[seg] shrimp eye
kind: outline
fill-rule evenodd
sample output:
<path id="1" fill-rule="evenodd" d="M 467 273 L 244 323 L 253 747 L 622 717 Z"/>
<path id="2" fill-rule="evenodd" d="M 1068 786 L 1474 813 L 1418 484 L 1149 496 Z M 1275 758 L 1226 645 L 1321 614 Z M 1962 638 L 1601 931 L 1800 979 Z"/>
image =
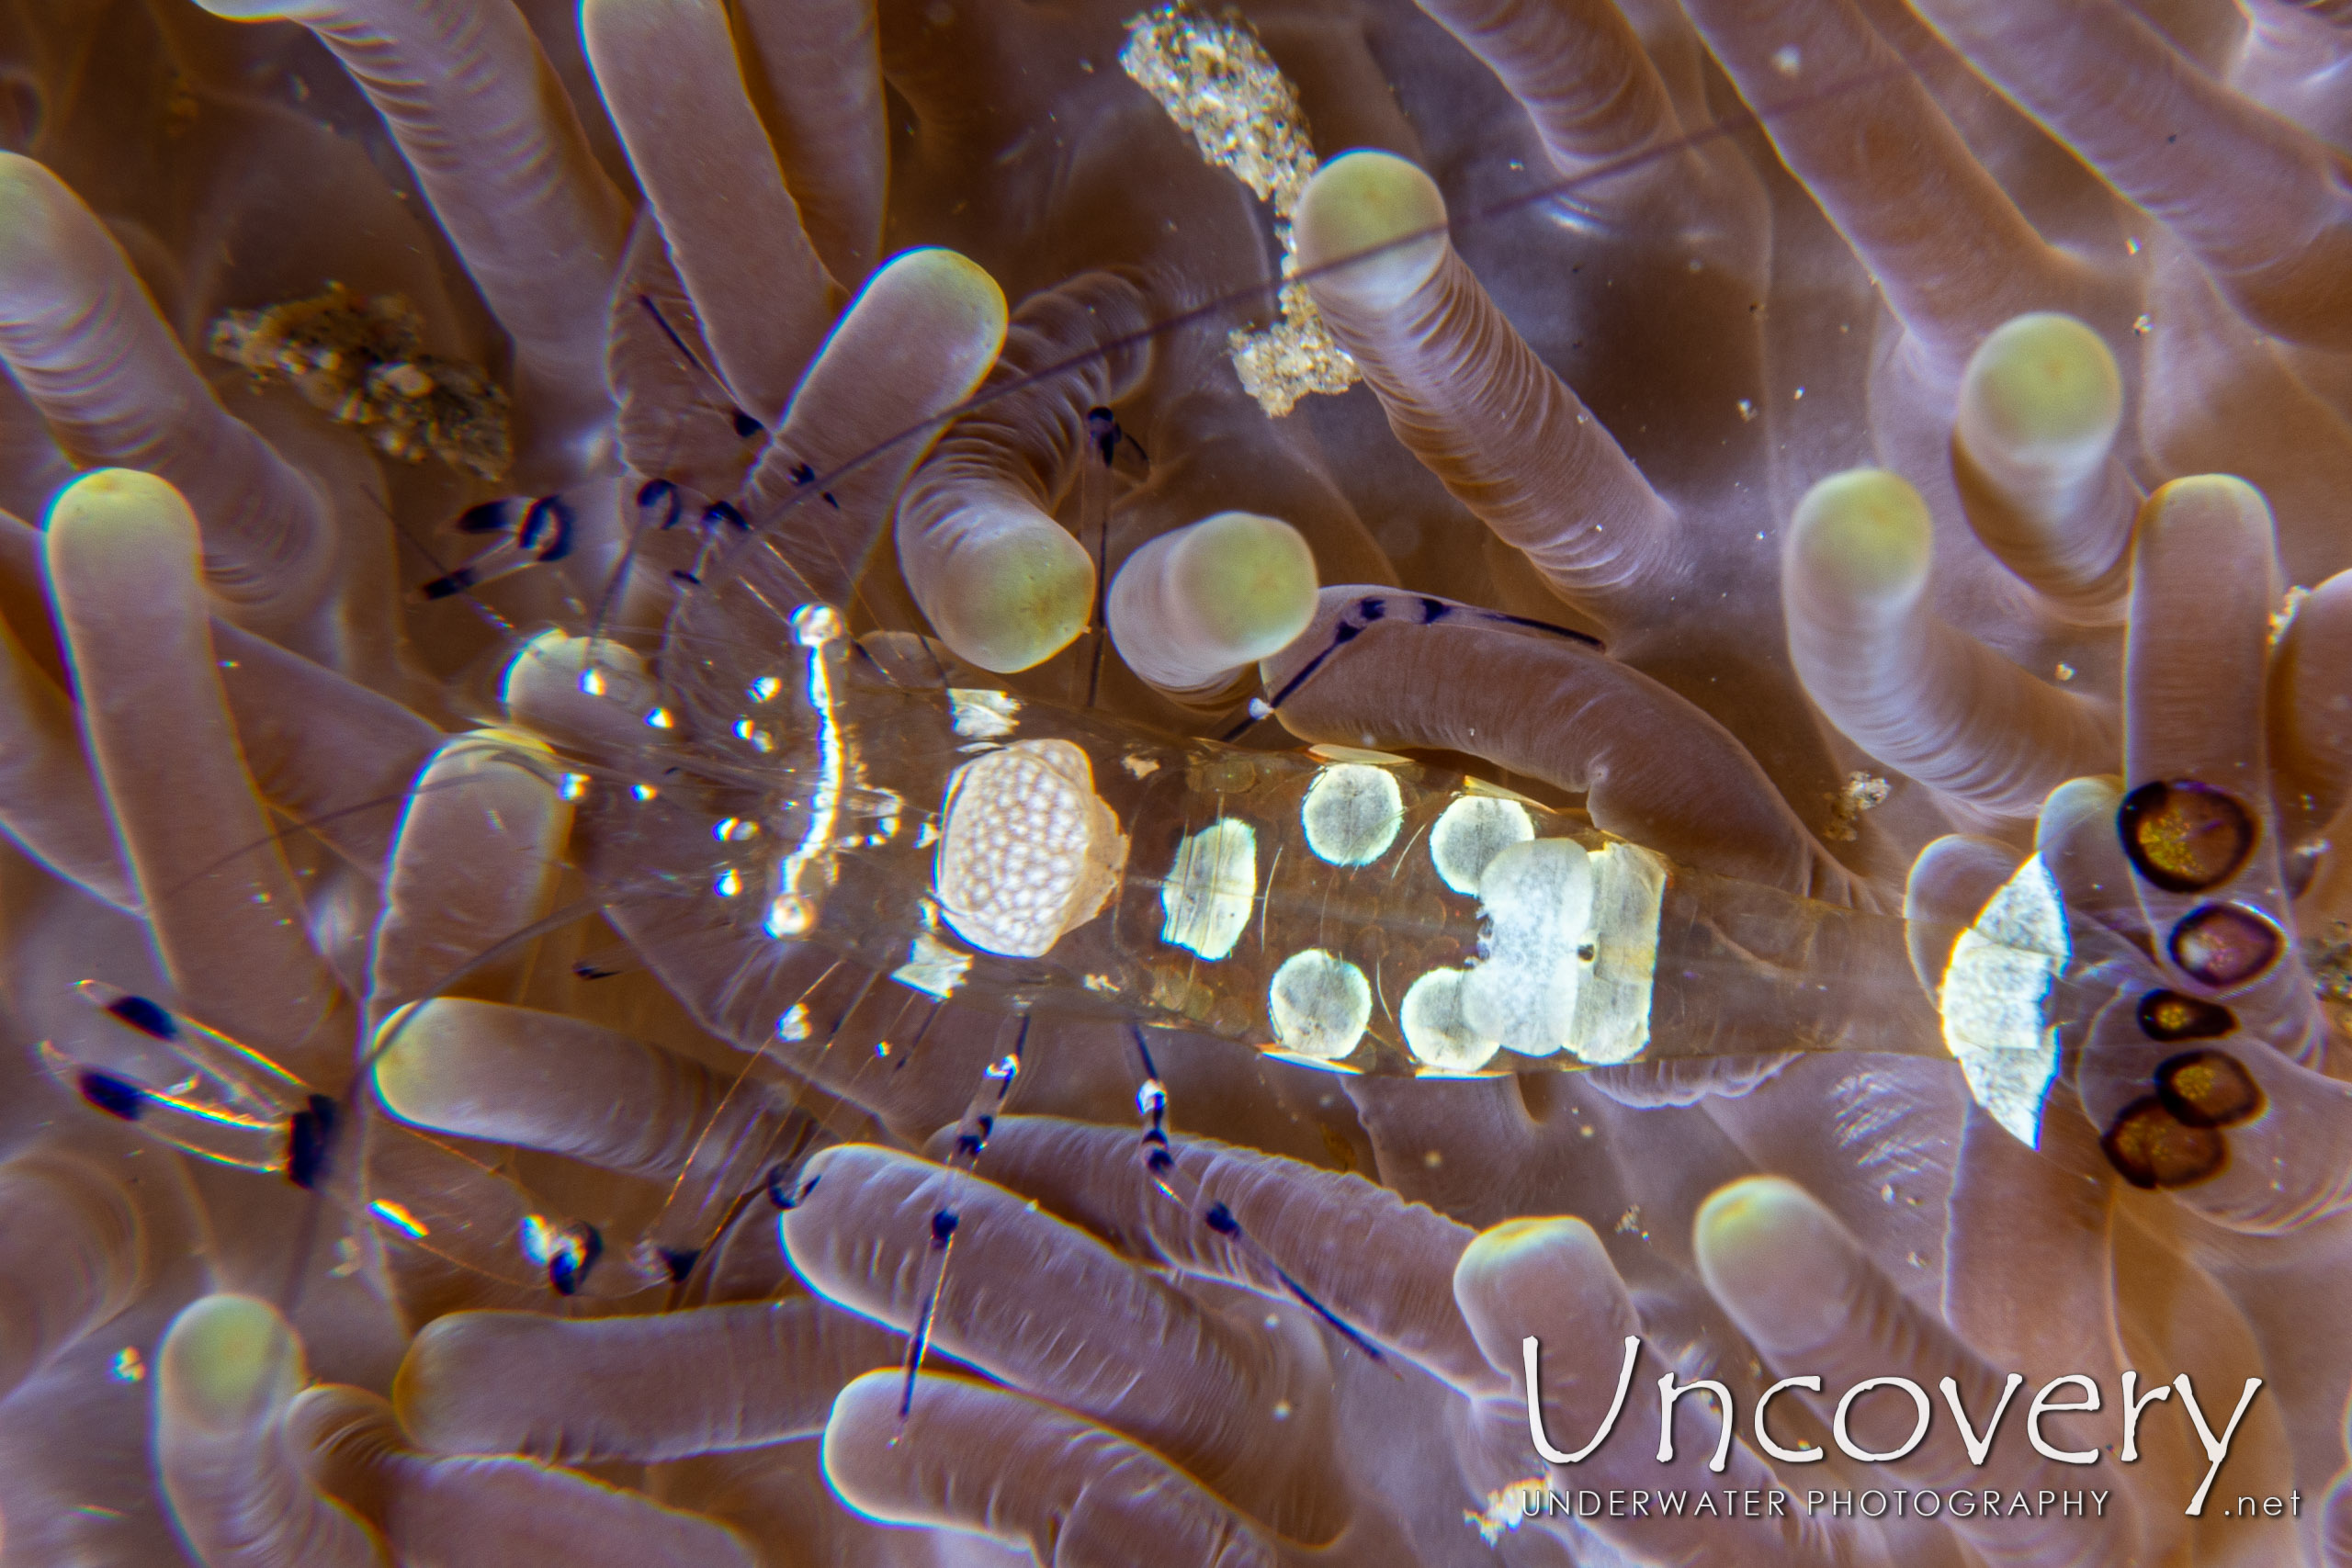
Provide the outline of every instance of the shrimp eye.
<path id="1" fill-rule="evenodd" d="M 2112 1166 L 2129 1184 L 2143 1189 L 2177 1188 L 2199 1182 L 2218 1173 L 2226 1165 L 2227 1150 L 2222 1133 L 2212 1127 L 2188 1125 L 2175 1116 L 2158 1096 L 2150 1095 L 2135 1100 L 2122 1111 L 2101 1138 L 2101 1147 Z"/>
<path id="2" fill-rule="evenodd" d="M 2208 784 L 2190 780 L 2150 783 L 2132 791 L 2123 800 L 2117 818 L 2124 849 L 2141 875 L 2163 891 L 2195 894 L 2228 880 L 2244 866 L 2254 846 L 2257 829 L 2252 815 L 2232 795 Z"/>
<path id="3" fill-rule="evenodd" d="M 2260 1114 L 2266 1103 L 2262 1090 L 2241 1063 L 2225 1052 L 2208 1049 L 2177 1055 L 2162 1063 L 2156 1076 L 2158 1098 L 2176 1120 L 2191 1128 L 2221 1128 L 2239 1124 Z"/>

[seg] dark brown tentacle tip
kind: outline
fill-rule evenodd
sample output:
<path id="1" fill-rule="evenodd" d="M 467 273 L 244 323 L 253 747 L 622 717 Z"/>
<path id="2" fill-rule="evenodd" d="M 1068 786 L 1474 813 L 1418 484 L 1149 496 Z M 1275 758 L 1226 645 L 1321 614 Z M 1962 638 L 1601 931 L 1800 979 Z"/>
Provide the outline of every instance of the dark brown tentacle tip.
<path id="1" fill-rule="evenodd" d="M 2190 1125 L 2180 1121 L 2156 1095 L 2142 1097 L 2125 1108 L 2101 1137 L 2100 1145 L 2110 1164 L 2129 1184 L 2145 1190 L 2179 1188 L 2203 1181 L 2219 1173 L 2227 1163 L 2227 1147 L 2222 1133 L 2213 1127 Z"/>
<path id="2" fill-rule="evenodd" d="M 2172 893 L 2195 893 L 2215 887 L 2238 873 L 2251 854 L 2257 833 L 2256 818 L 2228 792 L 2193 780 L 2147 783 L 2127 795 L 2119 809 L 2118 825 L 2125 851 L 2141 875 L 2158 887 Z"/>
<path id="3" fill-rule="evenodd" d="M 2276 925 L 2256 910 L 2233 903 L 2208 903 L 2192 909 L 2173 926 L 2167 943 L 2170 957 L 2181 971 L 2202 984 L 2223 990 L 2247 986 L 2268 972 L 2285 950 L 2285 939 Z"/>
<path id="4" fill-rule="evenodd" d="M 2262 1089 L 2239 1061 L 2226 1052 L 2204 1049 L 2175 1055 L 2161 1064 L 2156 1076 L 2158 1100 L 2174 1119 L 2191 1129 L 2231 1127 L 2249 1121 L 2261 1114 L 2266 1103 Z"/>
<path id="5" fill-rule="evenodd" d="M 2142 1031 L 2153 1041 L 2165 1043 L 2217 1038 L 2234 1032 L 2238 1024 L 2233 1013 L 2224 1006 L 2161 987 L 2144 995 L 2139 1004 L 2137 1017 Z"/>

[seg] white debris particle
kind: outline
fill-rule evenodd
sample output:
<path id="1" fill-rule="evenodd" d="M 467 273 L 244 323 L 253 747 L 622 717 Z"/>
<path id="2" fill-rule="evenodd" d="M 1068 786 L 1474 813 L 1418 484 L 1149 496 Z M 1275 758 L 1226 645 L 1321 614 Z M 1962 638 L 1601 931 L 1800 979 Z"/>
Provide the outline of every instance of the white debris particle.
<path id="1" fill-rule="evenodd" d="M 2298 612 L 2305 601 L 2311 597 L 2311 590 L 2297 584 L 2288 589 L 2278 610 L 2268 617 L 2269 643 L 2274 647 L 2291 626 Z"/>
<path id="2" fill-rule="evenodd" d="M 1177 126 L 1191 135 L 1204 160 L 1229 170 L 1274 209 L 1276 236 L 1283 251 L 1278 321 L 1261 332 L 1234 330 L 1227 341 L 1241 384 L 1272 418 L 1283 416 L 1306 394 L 1344 392 L 1360 376 L 1353 360 L 1333 341 L 1303 285 L 1296 280 L 1296 243 L 1290 220 L 1299 196 L 1318 165 L 1296 93 L 1238 13 L 1214 18 L 1177 3 L 1139 14 L 1127 23 L 1128 42 L 1120 58 L 1124 72 L 1156 98 Z"/>
<path id="3" fill-rule="evenodd" d="M 1889 781 L 1859 770 L 1849 773 L 1840 790 L 1826 796 L 1831 806 L 1830 818 L 1822 830 L 1822 837 L 1828 841 L 1850 841 L 1858 838 L 1856 825 L 1860 816 L 1883 804 L 1892 793 Z"/>

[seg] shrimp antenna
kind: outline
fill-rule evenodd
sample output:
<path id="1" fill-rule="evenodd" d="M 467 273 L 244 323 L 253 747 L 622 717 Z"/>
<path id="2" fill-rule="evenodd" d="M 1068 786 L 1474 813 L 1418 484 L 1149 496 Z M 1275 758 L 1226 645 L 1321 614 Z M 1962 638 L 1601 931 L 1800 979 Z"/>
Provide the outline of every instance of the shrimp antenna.
<path id="1" fill-rule="evenodd" d="M 761 526 L 906 442 L 927 436 L 961 418 L 1029 389 L 1084 368 L 1106 355 L 1149 344 L 1169 331 L 1223 317 L 1278 293 L 1282 288 L 1448 234 L 1455 228 L 1471 228 L 1541 203 L 1572 196 L 1588 185 L 1614 178 L 1712 143 L 1744 135 L 1784 116 L 1908 73 L 1900 61 L 1844 75 L 1816 89 L 1765 107 L 1735 113 L 1670 141 L 1618 157 L 1573 175 L 1544 183 L 1450 218 L 1447 222 L 1399 234 L 1376 246 L 1282 276 L 1264 278 L 1220 295 L 1024 374 L 983 387 L 963 401 L 888 436 L 837 464 L 782 500 L 772 516 L 752 520 Z"/>
<path id="2" fill-rule="evenodd" d="M 705 363 L 667 320 L 659 306 L 649 294 L 639 290 L 634 298 L 650 317 L 659 330 L 685 361 L 707 378 L 723 396 L 729 406 L 731 423 L 738 436 L 747 440 L 755 434 L 766 434 L 768 426 L 739 406 L 732 390 L 714 368 Z"/>
<path id="3" fill-rule="evenodd" d="M 1114 462 L 1122 433 L 1114 411 L 1100 406 L 1091 409 L 1084 418 L 1088 437 L 1101 456 L 1100 466 L 1080 457 L 1081 531 L 1091 525 L 1094 538 L 1095 585 L 1092 610 L 1093 635 L 1085 706 L 1091 711 L 1097 704 L 1108 637 L 1107 616 L 1107 540 L 1111 505 L 1109 489 Z"/>
<path id="4" fill-rule="evenodd" d="M 1276 691 L 1264 698 L 1251 697 L 1246 708 L 1247 717 L 1219 739 L 1229 744 L 1274 713 L 1342 649 L 1374 624 L 1391 619 L 1400 624 L 1427 626 L 1448 620 L 1460 619 L 1509 627 L 1566 640 L 1605 655 L 1606 645 L 1595 636 L 1559 625 L 1420 594 L 1385 592 L 1363 594 L 1343 611 L 1329 642 Z"/>

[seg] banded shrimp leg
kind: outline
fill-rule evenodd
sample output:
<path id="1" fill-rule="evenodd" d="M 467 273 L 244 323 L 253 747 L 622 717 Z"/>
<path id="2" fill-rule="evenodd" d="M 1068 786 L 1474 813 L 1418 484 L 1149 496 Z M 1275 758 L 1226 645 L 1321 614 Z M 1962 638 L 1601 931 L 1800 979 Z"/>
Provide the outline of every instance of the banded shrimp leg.
<path id="1" fill-rule="evenodd" d="M 372 1123 L 355 1100 L 345 1125 L 367 1128 L 366 1167 L 406 1154 L 411 1165 L 379 1192 L 345 1160 L 340 1175 L 362 1185 L 337 1195 L 369 1219 L 364 1234 L 401 1254 L 440 1247 L 459 1274 L 498 1282 L 522 1300 L 543 1300 L 550 1285 L 596 1292 L 639 1289 L 613 1267 L 594 1268 L 602 1238 L 587 1224 L 549 1215 L 500 1173 L 447 1145 Z M 816 396 L 784 429 L 797 449 L 830 464 L 839 450 L 858 451 L 921 423 L 930 406 L 953 402 L 978 375 L 1001 332 L 1001 302 L 976 270 L 944 253 L 926 252 L 884 269 L 844 318 L 830 344 L 838 380 L 842 356 L 865 366 L 909 337 L 926 343 L 933 372 L 897 379 L 910 403 L 888 395 L 871 404 L 836 395 L 820 363 L 809 378 Z M 330 1048 L 287 1082 L 262 1072 L 250 1083 L 198 1076 L 187 1081 L 196 1099 L 169 1113 L 192 1131 L 208 1117 L 262 1123 L 233 1128 L 207 1122 L 207 1135 L 235 1134 L 243 1159 L 257 1169 L 294 1166 L 273 1126 L 305 1111 L 311 1091 L 332 1095 L 342 1089 L 350 1053 Z M 503 917 L 486 917 L 470 929 L 411 933 L 437 952 L 417 953 L 399 987 L 374 986 L 368 1022 L 377 1024 L 399 1004 L 431 995 L 447 976 L 533 927 L 537 911 L 510 908 Z M 166 1068 L 159 1081 L 123 1080 L 96 1091 L 119 1111 L 160 1108 L 150 1091 L 179 1087 L 185 1066 Z M 539 889 L 555 857 L 543 840 L 530 855 L 522 886 Z M 233 1021 L 205 1016 L 206 1037 L 238 1043 L 254 1033 Z M 845 483 L 840 497 L 872 507 L 879 502 Z M 464 863 L 457 852 L 437 864 L 444 874 Z M 543 824 L 560 815 L 557 802 L 545 802 Z M 533 1237 L 526 1248 L 514 1245 L 518 1232 Z M 401 945 L 379 943 L 379 960 Z M 495 876 L 487 863 L 478 869 L 486 884 Z M 269 840 L 256 820 L 253 842 Z M 339 1164 L 329 1155 L 323 1168 L 335 1175 Z M 806 468 L 805 456 L 784 466 Z"/>
<path id="2" fill-rule="evenodd" d="M 398 845 L 381 827 L 404 797 L 351 802 L 352 786 L 406 776 L 433 745 L 432 727 L 391 704 L 230 630 L 206 627 L 193 584 L 194 524 L 171 491 L 144 476 L 99 474 L 62 500 L 46 543 L 66 642 L 84 691 L 107 699 L 85 716 L 107 802 L 131 849 L 131 868 L 182 1006 L 102 984 L 83 988 L 100 1027 L 62 1018 L 44 1056 L 69 1092 L 193 1154 L 247 1169 L 280 1173 L 368 1219 L 360 1230 L 403 1248 L 435 1248 L 476 1271 L 537 1215 L 544 1268 L 568 1280 L 594 1245 L 572 1223 L 544 1214 L 496 1170 L 449 1145 L 369 1126 L 364 1099 L 347 1094 L 354 1040 L 365 1022 L 440 985 L 462 959 L 544 913 L 569 810 L 556 773 L 514 736 L 450 739 L 409 792 Z M 279 859 L 248 764 L 266 770 L 267 796 L 299 822 L 312 821 L 368 884 L 360 909 L 345 919 L 377 928 L 364 1005 L 327 980 L 322 1018 L 304 1009 L 294 1035 L 258 1007 L 281 1003 L 290 982 L 327 968 L 309 942 L 281 956 L 301 896 L 261 875 Z M 152 613 L 130 640 L 107 607 L 128 602 L 186 612 L 164 638 Z M 274 719 L 283 703 L 298 703 L 319 721 L 290 736 Z M 182 817 L 191 797 L 204 799 L 213 832 L 190 833 Z M 534 1280 L 521 1254 L 493 1276 L 527 1290 Z M 220 947 L 255 911 L 266 918 L 229 953 Z M 156 649 L 186 649 L 187 677 Z M 222 1012 L 244 1021 L 234 1032 L 213 1026 Z M 148 774 L 168 758 L 169 787 Z M 248 891 L 221 906 L 214 887 Z"/>
<path id="3" fill-rule="evenodd" d="M 511 1269 L 485 1268 L 504 1254 L 499 1238 L 521 1235 L 558 1289 L 576 1287 L 600 1247 L 594 1229 L 545 1213 L 497 1169 L 452 1145 L 372 1122 L 364 1101 L 332 1067 L 293 1070 L 191 1014 L 100 981 L 84 981 L 78 994 L 114 1030 L 114 1038 L 64 1030 L 40 1051 L 51 1074 L 91 1108 L 134 1125 L 181 1151 L 220 1164 L 280 1177 L 352 1213 L 374 1274 L 390 1268 L 383 1244 L 435 1254 L 457 1268 L 527 1284 L 521 1253 Z M 426 768 L 387 874 L 387 914 L 378 924 L 373 999 L 380 1002 L 412 975 L 443 965 L 442 948 L 470 945 L 481 925 L 502 930 L 545 897 L 548 826 L 561 815 L 554 784 L 511 763 L 511 743 L 457 738 Z M 282 1293 L 298 1298 L 310 1263 L 308 1245 L 298 1247 Z M 397 1297 L 405 1288 L 389 1278 L 382 1287 Z M 481 897 L 483 882 L 507 897 Z"/>
<path id="4" fill-rule="evenodd" d="M 113 1054 L 81 1044 L 74 1055 L 44 1045 L 50 1071 L 88 1104 L 194 1156 L 287 1179 L 349 1208 L 380 1251 L 414 1251 L 493 1288 L 491 1299 L 514 1305 L 572 1296 L 616 1297 L 683 1283 L 704 1238 L 758 1182 L 758 1166 L 781 1145 L 796 1160 L 818 1134 L 817 1119 L 740 1074 L 732 1078 L 582 1021 L 482 1000 L 446 997 L 398 1007 L 377 1032 L 375 1071 L 359 1093 L 334 1097 L 198 1021 L 101 982 L 85 982 L 83 998 L 124 1031 L 162 1047 L 181 1065 L 172 1082 L 152 1085 L 100 1064 Z M 602 1228 L 555 1210 L 505 1170 L 464 1147 L 413 1131 L 425 1113 L 385 1124 L 369 1116 L 369 1093 L 397 1113 L 436 1110 L 441 1133 L 587 1159 L 629 1176 L 663 1181 L 670 1194 L 645 1243 L 607 1262 Z M 483 769 L 481 743 L 458 741 L 429 770 L 411 807 L 411 829 L 429 846 L 414 859 L 446 855 L 464 817 L 503 816 L 510 829 L 559 795 L 551 780 L 465 790 L 447 775 Z M 469 924 L 444 904 L 424 936 L 393 917 L 379 934 L 378 998 L 396 997 L 408 979 L 514 916 L 510 903 Z M 449 1087 L 521 1081 L 506 1115 L 492 1122 Z M 391 872 L 395 910 L 419 875 L 397 856 Z M 478 831 L 468 843 L 479 874 L 491 848 Z M 524 860 L 544 869 L 546 844 L 526 842 Z M 671 1233 L 694 1237 L 692 1247 L 661 1247 Z M 445 893 L 447 866 L 433 864 Z M 495 750 L 490 768 L 510 767 Z"/>

